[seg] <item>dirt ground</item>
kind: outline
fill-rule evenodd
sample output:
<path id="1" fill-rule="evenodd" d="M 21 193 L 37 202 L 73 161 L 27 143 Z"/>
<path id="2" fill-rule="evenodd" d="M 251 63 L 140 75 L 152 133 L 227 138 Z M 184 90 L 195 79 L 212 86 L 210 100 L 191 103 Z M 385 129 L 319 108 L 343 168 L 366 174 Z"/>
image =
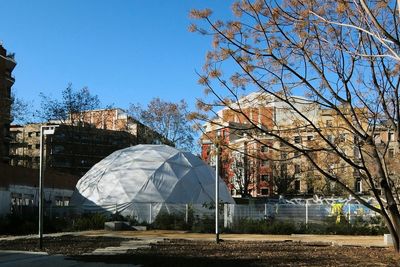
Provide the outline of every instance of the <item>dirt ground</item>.
<path id="1" fill-rule="evenodd" d="M 115 237 L 72 236 L 44 237 L 44 250 L 50 254 L 60 254 L 67 255 L 72 259 L 87 261 L 100 261 L 110 263 L 129 263 L 141 265 L 145 267 L 152 266 L 188 266 L 192 267 L 201 266 L 361 266 L 400 266 L 400 255 L 395 254 L 393 248 L 371 248 L 348 246 L 333 246 L 326 243 L 318 242 L 278 241 L 237 241 L 229 240 L 223 241 L 218 244 L 212 241 L 196 240 L 166 240 L 152 245 L 148 248 L 142 248 L 135 250 L 129 250 L 126 254 L 120 255 L 94 256 L 82 255 L 97 248 L 113 246 L 117 246 L 126 239 Z M 0 250 L 19 250 L 38 251 L 38 238 L 30 239 L 6 240 L 0 240 Z"/>

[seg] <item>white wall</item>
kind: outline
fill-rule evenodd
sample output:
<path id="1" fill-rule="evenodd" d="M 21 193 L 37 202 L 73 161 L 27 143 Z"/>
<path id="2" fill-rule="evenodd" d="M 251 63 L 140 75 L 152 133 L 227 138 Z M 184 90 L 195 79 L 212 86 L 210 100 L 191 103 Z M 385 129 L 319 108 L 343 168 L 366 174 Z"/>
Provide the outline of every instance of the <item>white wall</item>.
<path id="1" fill-rule="evenodd" d="M 38 204 L 38 188 L 29 186 L 17 185 L 10 185 L 9 188 L 0 188 L 0 216 L 3 216 L 9 213 L 11 209 L 11 201 L 13 193 L 20 194 L 23 198 L 25 194 L 26 195 L 33 195 L 33 202 L 36 207 Z M 72 197 L 73 190 L 62 189 L 54 188 L 44 188 L 44 196 L 46 201 L 51 200 L 52 202 L 51 206 L 55 206 L 55 197 Z"/>

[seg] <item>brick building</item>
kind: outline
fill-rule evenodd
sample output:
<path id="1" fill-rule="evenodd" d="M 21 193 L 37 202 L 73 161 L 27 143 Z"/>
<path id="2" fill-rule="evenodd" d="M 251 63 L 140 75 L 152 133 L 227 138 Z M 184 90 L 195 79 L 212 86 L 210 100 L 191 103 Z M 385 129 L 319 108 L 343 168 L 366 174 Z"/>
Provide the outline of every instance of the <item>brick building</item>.
<path id="1" fill-rule="evenodd" d="M 158 133 L 133 119 L 126 114 L 122 109 L 103 109 L 82 112 L 78 114 L 72 114 L 68 120 L 56 128 L 54 135 L 47 136 L 45 151 L 47 167 L 63 172 L 78 175 L 84 175 L 93 165 L 113 152 L 120 149 L 139 144 L 163 144 L 174 145 Z M 40 138 L 40 127 L 47 124 L 28 124 L 23 126 L 17 125 L 12 125 L 10 134 L 11 138 L 10 153 L 11 165 L 16 166 L 21 166 L 29 168 L 39 168 Z"/>
<path id="2" fill-rule="evenodd" d="M 321 169 L 334 176 L 340 174 L 345 185 L 359 193 L 368 193 L 362 183 L 359 172 L 336 154 L 333 149 L 345 154 L 347 158 L 356 163 L 361 159 L 357 139 L 353 133 L 351 128 L 347 127 L 346 118 L 351 119 L 351 113 L 347 112 L 345 107 L 340 107 L 342 116 L 333 110 L 324 109 L 309 100 L 299 97 L 292 97 L 292 107 L 271 95 L 263 93 L 253 93 L 240 99 L 238 103 L 218 111 L 218 118 L 204 125 L 203 134 L 201 138 L 202 151 L 201 156 L 205 161 L 214 167 L 215 143 L 221 147 L 220 165 L 220 173 L 230 188 L 233 196 L 249 196 L 258 197 L 282 194 L 299 195 L 310 195 L 319 193 L 340 195 L 347 194 L 343 189 L 328 181 L 306 157 L 311 157 Z M 398 163 L 391 163 L 390 159 L 395 157 L 399 151 L 394 137 L 395 133 L 387 126 L 382 125 L 375 127 L 375 141 L 378 146 L 382 143 L 382 153 L 387 149 L 385 156 L 390 164 L 395 165 L 391 169 L 394 179 L 400 180 L 398 176 L 400 172 Z M 371 131 L 367 121 L 360 121 L 361 128 Z M 368 147 L 363 144 L 363 154 L 368 154 Z M 260 129 L 264 129 L 273 135 L 263 133 Z M 295 147 L 301 148 L 304 152 L 299 152 Z M 366 111 L 359 109 L 355 110 L 360 113 Z M 217 131 L 221 137 L 216 139 Z M 331 148 L 326 140 L 333 146 Z"/>
<path id="3" fill-rule="evenodd" d="M 10 140 L 9 129 L 11 121 L 11 88 L 14 83 L 15 79 L 12 75 L 12 72 L 16 65 L 13 54 L 9 54 L 0 42 L 0 162 L 9 162 L 9 144 Z"/>
<path id="4" fill-rule="evenodd" d="M 123 109 L 117 108 L 106 109 L 90 110 L 77 113 L 71 114 L 69 119 L 67 123 L 74 125 L 80 124 L 87 125 L 100 129 L 118 131 L 123 131 L 127 132 L 131 134 L 135 137 L 135 144 L 164 144 L 173 145 L 170 141 L 165 138 L 159 133 L 148 127 L 144 125 L 127 114 Z"/>

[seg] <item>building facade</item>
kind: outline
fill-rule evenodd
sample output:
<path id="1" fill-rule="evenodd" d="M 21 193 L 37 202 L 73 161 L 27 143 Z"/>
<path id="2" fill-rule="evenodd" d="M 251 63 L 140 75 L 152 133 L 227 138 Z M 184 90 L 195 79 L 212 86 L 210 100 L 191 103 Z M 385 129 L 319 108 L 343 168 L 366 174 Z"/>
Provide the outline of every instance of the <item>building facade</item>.
<path id="1" fill-rule="evenodd" d="M 47 167 L 58 171 L 82 176 L 95 164 L 113 152 L 120 149 L 139 144 L 161 144 L 174 145 L 158 133 L 130 117 L 121 109 L 115 109 L 109 109 L 85 111 L 78 114 L 71 114 L 69 119 L 57 127 L 54 134 L 47 136 L 45 140 L 46 144 L 44 149 L 46 158 L 46 163 Z M 10 133 L 11 138 L 10 151 L 10 165 L 38 169 L 40 161 L 40 127 L 44 124 L 12 125 Z"/>
<path id="2" fill-rule="evenodd" d="M 270 95 L 263 93 L 254 93 L 240 99 L 238 103 L 218 111 L 218 118 L 204 125 L 203 134 L 201 138 L 201 157 L 211 165 L 215 166 L 216 145 L 220 147 L 219 165 L 221 175 L 228 185 L 233 196 L 244 196 L 261 197 L 277 195 L 311 195 L 315 194 L 334 195 L 344 195 L 349 194 L 340 187 L 326 179 L 324 173 L 340 177 L 343 184 L 360 194 L 368 193 L 367 188 L 363 183 L 360 174 L 345 158 L 356 164 L 362 161 L 361 154 L 368 155 L 368 147 L 358 141 L 347 121 L 352 121 L 351 113 L 346 111 L 346 107 L 338 107 L 342 112 L 324 109 L 312 102 L 300 97 L 293 97 L 291 106 Z M 382 154 L 387 161 L 391 171 L 393 176 L 393 180 L 398 180 L 399 166 L 397 162 L 390 163 L 399 152 L 394 132 L 388 126 L 373 127 L 375 144 L 382 147 Z M 359 126 L 367 131 L 372 131 L 366 120 L 359 122 Z M 364 110 L 359 109 L 354 111 L 361 114 Z M 337 153 L 343 153 L 344 157 L 339 157 Z"/>
<path id="3" fill-rule="evenodd" d="M 9 54 L 0 42 L 0 162 L 9 162 L 9 148 L 10 138 L 9 131 L 11 120 L 11 88 L 14 83 L 15 79 L 12 75 L 12 72 L 16 65 L 13 54 Z"/>
<path id="4" fill-rule="evenodd" d="M 141 123 L 130 116 L 123 109 L 117 108 L 112 108 L 108 109 L 104 109 L 83 111 L 78 113 L 71 114 L 67 124 L 78 125 L 78 124 L 87 125 L 100 129 L 118 131 L 124 131 L 132 134 L 135 138 L 135 144 L 160 144 L 175 145 L 165 138 L 159 133 Z"/>
<path id="5" fill-rule="evenodd" d="M 91 127 L 84 127 L 69 125 L 59 125 L 55 130 L 54 134 L 46 136 L 44 149 L 45 161 L 46 167 L 61 172 L 81 176 L 87 172 L 93 165 L 113 152 L 120 149 L 134 145 L 136 140 L 134 136 L 127 132 L 121 131 L 104 130 Z M 16 166 L 21 166 L 29 168 L 38 169 L 40 161 L 40 129 L 43 124 L 28 124 L 23 126 L 11 126 L 11 134 L 12 138 L 10 151 L 11 165 Z"/>
<path id="6" fill-rule="evenodd" d="M 29 212 L 36 215 L 39 197 L 38 182 L 39 170 L 32 171 L 32 169 L 20 167 L 11 166 L 7 164 L 0 163 L 0 168 L 2 171 L 2 179 L 0 179 L 0 217 L 10 213 L 25 214 L 29 214 Z M 68 206 L 76 184 L 79 178 L 79 177 L 68 174 L 56 172 L 52 170 L 45 171 L 44 203 L 46 207 L 59 206 Z"/>

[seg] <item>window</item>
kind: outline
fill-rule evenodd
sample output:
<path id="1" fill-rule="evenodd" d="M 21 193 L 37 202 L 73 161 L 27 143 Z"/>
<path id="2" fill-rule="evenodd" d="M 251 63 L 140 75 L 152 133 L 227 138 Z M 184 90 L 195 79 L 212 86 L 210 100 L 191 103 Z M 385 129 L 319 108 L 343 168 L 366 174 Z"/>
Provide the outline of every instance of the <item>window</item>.
<path id="1" fill-rule="evenodd" d="M 380 139 L 380 134 L 374 134 L 374 141 L 375 143 L 379 143 Z"/>
<path id="2" fill-rule="evenodd" d="M 64 146 L 60 145 L 55 145 L 53 148 L 52 152 L 55 153 L 59 153 L 64 151 Z M 209 147 L 208 148 L 209 150 Z"/>
<path id="3" fill-rule="evenodd" d="M 24 194 L 23 199 L 23 203 L 21 203 L 25 206 L 33 206 L 34 195 L 32 194 Z"/>
<path id="4" fill-rule="evenodd" d="M 261 152 L 268 152 L 268 146 L 264 145 L 262 145 L 261 148 Z"/>
<path id="5" fill-rule="evenodd" d="M 36 137 L 39 137 L 40 136 L 40 132 L 36 132 Z"/>
<path id="6" fill-rule="evenodd" d="M 28 145 L 28 149 L 32 149 L 32 145 Z"/>
<path id="7" fill-rule="evenodd" d="M 17 206 L 22 206 L 23 201 L 22 198 L 22 194 L 18 193 L 11 193 L 11 201 L 12 205 Z"/>
<path id="8" fill-rule="evenodd" d="M 32 137 L 33 133 L 34 132 L 28 132 L 28 137 Z"/>
<path id="9" fill-rule="evenodd" d="M 300 152 L 298 151 L 294 151 L 294 157 L 299 157 L 300 156 Z"/>
<path id="10" fill-rule="evenodd" d="M 267 174 L 263 174 L 265 175 L 261 175 L 261 181 L 269 182 L 267 181 L 269 181 L 269 175 Z"/>
<path id="11" fill-rule="evenodd" d="M 23 195 L 20 193 L 11 193 L 11 202 L 13 206 L 32 206 L 33 204 L 34 195 L 32 194 L 23 194 Z"/>
<path id="12" fill-rule="evenodd" d="M 329 127 L 333 126 L 333 124 L 332 120 L 327 120 L 326 122 L 326 126 Z"/>
<path id="13" fill-rule="evenodd" d="M 332 135 L 328 135 L 327 138 L 327 140 L 331 143 L 335 142 L 334 141 L 334 139 Z"/>
<path id="14" fill-rule="evenodd" d="M 394 149 L 392 148 L 388 150 L 388 157 L 390 158 L 394 158 Z"/>
<path id="15" fill-rule="evenodd" d="M 355 182 L 355 192 L 358 193 L 362 193 L 362 180 L 359 178 L 357 178 Z"/>
<path id="16" fill-rule="evenodd" d="M 346 138 L 346 134 L 342 134 L 344 133 L 340 134 L 339 133 L 338 140 L 340 142 L 344 142 Z"/>
<path id="17" fill-rule="evenodd" d="M 68 206 L 70 201 L 70 198 L 68 197 L 59 196 L 55 196 L 54 201 L 55 201 L 55 205 L 58 206 Z"/>
<path id="18" fill-rule="evenodd" d="M 35 144 L 35 148 L 38 149 L 40 149 L 40 144 Z"/>
<path id="19" fill-rule="evenodd" d="M 288 153 L 286 152 L 282 152 L 281 155 L 281 159 L 286 160 L 288 157 Z"/>
<path id="20" fill-rule="evenodd" d="M 301 143 L 301 136 L 295 136 L 294 138 L 294 142 L 298 144 Z"/>
<path id="21" fill-rule="evenodd" d="M 394 141 L 394 133 L 388 133 L 388 141 Z"/>
<path id="22" fill-rule="evenodd" d="M 313 136 L 312 135 L 308 135 L 310 136 L 307 136 L 307 141 L 312 141 L 313 140 Z"/>
<path id="23" fill-rule="evenodd" d="M 281 170 L 280 168 L 281 172 L 281 176 L 283 177 L 286 177 L 287 175 L 287 164 L 283 163 L 282 165 L 281 163 Z"/>
<path id="24" fill-rule="evenodd" d="M 332 174 L 333 174 L 335 166 L 332 164 L 328 167 L 328 172 Z"/>
<path id="25" fill-rule="evenodd" d="M 269 189 L 267 188 L 261 188 L 261 195 L 269 195 Z"/>
<path id="26" fill-rule="evenodd" d="M 295 164 L 295 174 L 299 174 L 301 171 L 301 166 L 299 164 Z"/>
<path id="27" fill-rule="evenodd" d="M 298 192 L 301 190 L 301 182 L 298 178 L 296 181 L 295 179 L 294 186 L 294 190 Z"/>
<path id="28" fill-rule="evenodd" d="M 261 161 L 261 164 L 264 168 L 265 167 L 269 166 L 269 161 L 265 159 Z"/>

